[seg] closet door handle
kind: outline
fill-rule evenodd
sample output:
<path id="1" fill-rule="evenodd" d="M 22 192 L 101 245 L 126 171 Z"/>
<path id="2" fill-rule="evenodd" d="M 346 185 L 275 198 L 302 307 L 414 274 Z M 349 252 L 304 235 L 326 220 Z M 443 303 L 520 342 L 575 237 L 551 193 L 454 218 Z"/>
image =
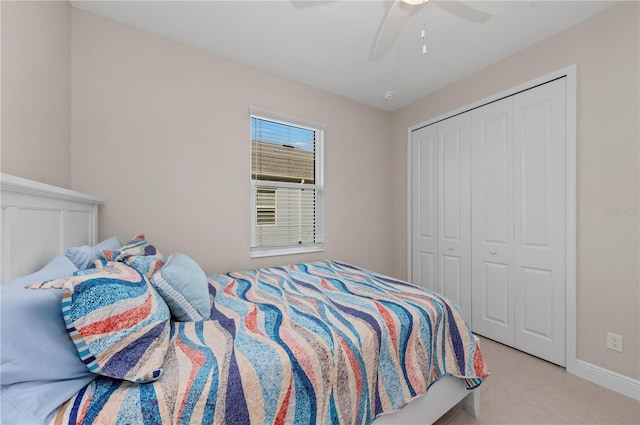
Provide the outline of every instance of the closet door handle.
<path id="1" fill-rule="evenodd" d="M 492 255 L 496 255 L 497 253 L 497 251 L 495 250 L 491 250 L 490 253 Z"/>
<path id="2" fill-rule="evenodd" d="M 451 251 L 455 248 L 453 246 L 449 246 L 448 249 L 449 250 Z"/>

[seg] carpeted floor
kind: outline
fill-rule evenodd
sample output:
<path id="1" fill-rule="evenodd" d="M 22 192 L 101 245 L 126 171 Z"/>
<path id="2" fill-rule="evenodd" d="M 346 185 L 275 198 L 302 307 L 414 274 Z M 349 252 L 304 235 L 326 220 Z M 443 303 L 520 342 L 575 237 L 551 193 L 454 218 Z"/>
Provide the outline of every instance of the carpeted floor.
<path id="1" fill-rule="evenodd" d="M 474 419 L 464 411 L 461 406 L 457 406 L 436 422 L 437 425 L 476 424 L 640 424 L 640 402 L 601 387 L 570 374 L 560 367 L 490 340 L 482 338 L 480 345 L 492 375 L 481 386 L 481 401 L 480 416 Z"/>

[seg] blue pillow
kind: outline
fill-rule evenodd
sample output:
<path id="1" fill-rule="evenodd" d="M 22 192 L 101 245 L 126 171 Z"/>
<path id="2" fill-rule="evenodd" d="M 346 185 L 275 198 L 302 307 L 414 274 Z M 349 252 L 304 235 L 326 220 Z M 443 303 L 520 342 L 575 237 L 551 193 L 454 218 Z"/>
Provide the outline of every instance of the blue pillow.
<path id="1" fill-rule="evenodd" d="M 186 255 L 178 253 L 173 253 L 162 267 L 152 275 L 151 282 L 165 301 L 176 320 L 182 322 L 208 320 L 210 317 L 212 304 L 209 295 L 208 280 L 205 273 L 195 261 Z"/>
<path id="2" fill-rule="evenodd" d="M 73 343 L 67 332 L 61 311 L 62 290 L 40 291 L 25 289 L 25 285 L 71 275 L 78 269 L 65 255 L 60 255 L 36 273 L 16 279 L 0 286 L 1 317 L 0 322 L 0 402 L 2 406 L 0 420 L 1 424 L 44 423 L 55 410 L 95 378 L 80 359 Z"/>
<path id="3" fill-rule="evenodd" d="M 121 247 L 122 245 L 119 239 L 115 236 L 112 237 L 93 246 L 84 245 L 84 246 L 69 248 L 64 255 L 80 270 L 86 270 L 94 267 L 95 260 L 104 260 L 105 258 L 102 250 L 115 250 Z"/>

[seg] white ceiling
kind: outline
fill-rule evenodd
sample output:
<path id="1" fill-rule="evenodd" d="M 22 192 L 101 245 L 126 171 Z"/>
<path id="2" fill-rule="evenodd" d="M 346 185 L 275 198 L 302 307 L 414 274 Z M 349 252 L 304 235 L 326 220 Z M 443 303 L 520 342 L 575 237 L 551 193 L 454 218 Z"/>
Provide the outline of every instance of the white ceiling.
<path id="1" fill-rule="evenodd" d="M 414 7 L 391 51 L 380 60 L 371 60 L 370 55 L 377 32 L 391 4 L 388 0 L 307 2 L 294 0 L 259 1 L 81 1 L 71 1 L 73 6 L 201 49 L 387 111 L 395 110 L 473 73 L 511 54 L 575 24 L 613 5 L 614 1 L 464 1 L 469 5 L 496 13 L 485 23 L 474 23 L 451 12 L 452 1 L 433 0 L 421 6 Z M 423 56 L 420 32 L 425 24 L 428 53 Z M 392 100 L 385 100 L 382 94 L 387 91 L 394 91 Z"/>

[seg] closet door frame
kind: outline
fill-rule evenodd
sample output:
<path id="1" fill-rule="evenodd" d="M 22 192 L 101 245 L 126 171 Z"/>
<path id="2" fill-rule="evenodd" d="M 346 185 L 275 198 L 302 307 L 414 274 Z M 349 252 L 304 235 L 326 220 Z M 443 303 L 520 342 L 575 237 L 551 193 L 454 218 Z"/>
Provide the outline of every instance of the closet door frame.
<path id="1" fill-rule="evenodd" d="M 566 311 L 566 371 L 576 375 L 577 362 L 576 357 L 576 227 L 576 191 L 577 187 L 576 144 L 577 66 L 574 64 L 498 93 L 410 127 L 407 130 L 407 228 L 407 275 L 412 281 L 412 191 L 411 184 L 412 174 L 411 147 L 413 131 L 477 108 L 504 98 L 560 78 L 566 78 L 566 171 L 566 209 L 565 213 L 566 233 L 565 271 Z"/>

